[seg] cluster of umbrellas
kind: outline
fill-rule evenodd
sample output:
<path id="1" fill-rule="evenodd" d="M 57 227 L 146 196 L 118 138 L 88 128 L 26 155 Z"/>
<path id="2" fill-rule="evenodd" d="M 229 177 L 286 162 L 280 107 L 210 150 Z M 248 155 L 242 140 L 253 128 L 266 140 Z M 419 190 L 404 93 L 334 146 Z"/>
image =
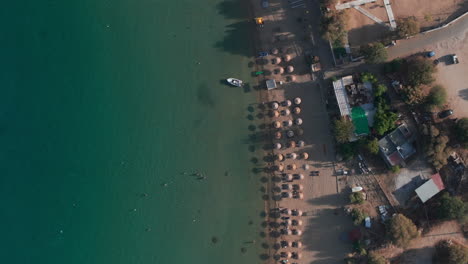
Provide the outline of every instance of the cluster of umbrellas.
<path id="1" fill-rule="evenodd" d="M 277 208 L 281 215 L 282 222 L 280 224 L 281 227 L 279 231 L 280 234 L 286 236 L 300 236 L 304 233 L 299 229 L 303 224 L 302 220 L 296 218 L 303 215 L 302 211 L 297 209 L 293 210 L 286 208 L 281 209 Z M 288 263 L 289 259 L 293 259 L 297 260 L 302 258 L 301 252 L 296 251 L 304 246 L 301 241 L 296 239 L 290 240 L 287 238 L 283 238 L 283 239 L 274 245 L 274 248 L 279 251 L 274 255 L 274 259 L 279 261 L 282 263 Z"/>

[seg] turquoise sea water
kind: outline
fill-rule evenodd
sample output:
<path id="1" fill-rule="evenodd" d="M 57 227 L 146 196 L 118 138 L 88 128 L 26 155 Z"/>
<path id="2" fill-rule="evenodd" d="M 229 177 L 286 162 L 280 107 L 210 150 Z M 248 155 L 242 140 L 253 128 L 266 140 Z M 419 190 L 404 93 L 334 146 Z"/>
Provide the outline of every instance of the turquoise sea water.
<path id="1" fill-rule="evenodd" d="M 221 84 L 223 78 L 234 76 L 249 80 L 251 70 L 247 66 L 252 51 L 248 42 L 248 28 L 243 7 L 236 2 L 224 2 L 220 0 L 188 1 L 83 0 L 79 1 L 20 0 L 5 2 L 0 10 L 0 206 L 0 258 L 3 263 L 230 263 L 252 263 L 259 260 L 259 244 L 245 243 L 256 238 L 261 230 L 259 213 L 263 206 L 258 175 L 253 174 L 250 160 L 254 154 L 249 151 L 247 107 L 255 101 L 255 94 Z M 181 172 L 202 171 L 208 177 L 203 181 Z M 215 235 L 217 243 L 211 241 Z"/>

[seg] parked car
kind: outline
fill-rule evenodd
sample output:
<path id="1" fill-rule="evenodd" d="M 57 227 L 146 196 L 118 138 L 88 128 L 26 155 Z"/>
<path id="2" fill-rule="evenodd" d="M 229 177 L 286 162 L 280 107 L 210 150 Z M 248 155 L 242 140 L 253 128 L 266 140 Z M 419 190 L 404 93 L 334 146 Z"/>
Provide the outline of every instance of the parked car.
<path id="1" fill-rule="evenodd" d="M 431 52 L 427 52 L 426 55 L 428 58 L 434 57 L 436 54 L 434 51 L 429 51 Z"/>
<path id="2" fill-rule="evenodd" d="M 445 110 L 438 113 L 439 118 L 441 118 L 442 119 L 447 117 L 453 114 L 453 110 L 449 109 L 447 110 Z"/>

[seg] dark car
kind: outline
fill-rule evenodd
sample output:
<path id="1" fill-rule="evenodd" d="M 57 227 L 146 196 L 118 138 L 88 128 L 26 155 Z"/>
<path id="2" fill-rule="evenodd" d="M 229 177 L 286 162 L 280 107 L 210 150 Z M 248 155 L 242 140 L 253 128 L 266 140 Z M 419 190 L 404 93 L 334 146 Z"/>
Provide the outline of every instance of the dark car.
<path id="1" fill-rule="evenodd" d="M 450 110 L 445 110 L 438 113 L 439 118 L 441 118 L 442 119 L 447 117 L 453 114 L 453 110 L 449 109 Z"/>

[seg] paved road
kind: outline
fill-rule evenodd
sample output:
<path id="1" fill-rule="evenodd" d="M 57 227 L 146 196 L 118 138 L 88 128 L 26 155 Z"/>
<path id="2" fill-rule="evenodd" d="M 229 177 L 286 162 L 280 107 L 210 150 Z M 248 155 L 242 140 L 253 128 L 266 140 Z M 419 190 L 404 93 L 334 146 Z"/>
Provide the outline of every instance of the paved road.
<path id="1" fill-rule="evenodd" d="M 468 15 L 454 23 L 454 24 L 442 29 L 432 32 L 424 34 L 420 34 L 415 37 L 406 40 L 402 40 L 398 41 L 398 45 L 389 48 L 388 51 L 389 59 L 395 59 L 393 58 L 403 57 L 412 53 L 416 53 L 424 50 L 426 46 L 455 37 L 461 36 L 468 33 Z"/>

